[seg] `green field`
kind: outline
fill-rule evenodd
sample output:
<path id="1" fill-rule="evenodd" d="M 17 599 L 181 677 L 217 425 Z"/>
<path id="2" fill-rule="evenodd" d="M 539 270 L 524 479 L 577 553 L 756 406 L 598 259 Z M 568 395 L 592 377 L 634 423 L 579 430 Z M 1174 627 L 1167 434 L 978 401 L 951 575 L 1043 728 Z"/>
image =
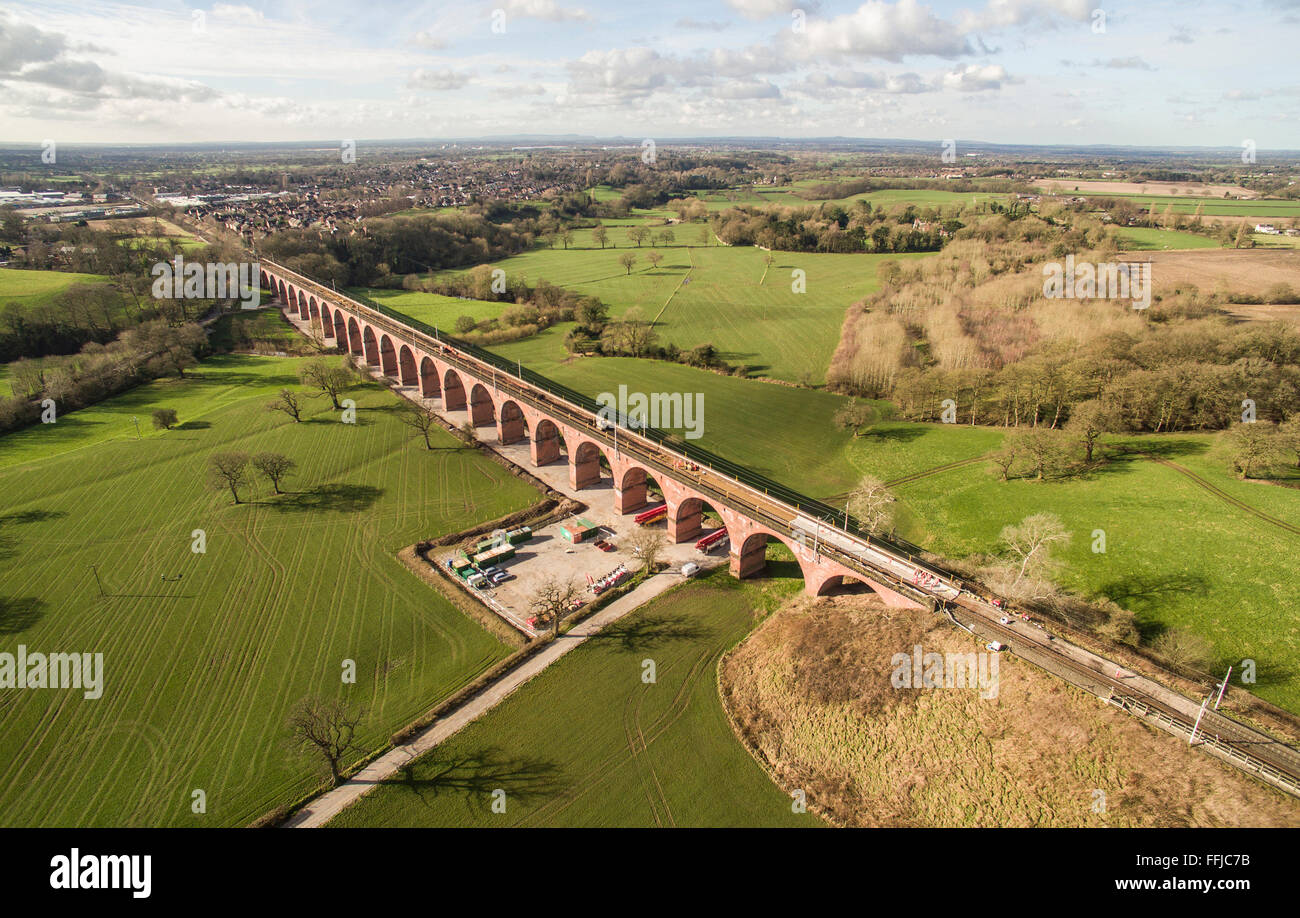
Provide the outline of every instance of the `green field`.
<path id="1" fill-rule="evenodd" d="M 508 649 L 402 566 L 393 555 L 406 544 L 531 505 L 538 493 L 502 468 L 437 429 L 432 452 L 417 444 L 395 417 L 396 398 L 376 384 L 359 385 L 347 394 L 357 402 L 358 422 L 347 426 L 319 400 L 311 400 L 303 424 L 262 408 L 281 386 L 296 386 L 296 360 L 220 356 L 204 362 L 191 379 L 158 381 L 80 412 L 0 438 L 0 649 L 13 654 L 20 643 L 34 652 L 92 652 L 104 654 L 104 697 L 87 701 L 80 692 L 33 689 L 0 693 L 0 823 L 7 825 L 239 825 L 306 792 L 320 780 L 316 764 L 285 752 L 284 716 L 294 701 L 313 691 L 368 707 L 362 734 L 366 749 L 383 745 L 389 735 L 507 653 Z M 261 486 L 254 502 L 237 506 L 204 483 L 208 456 L 227 449 L 283 451 L 299 464 L 282 498 Z M 157 405 L 177 408 L 183 426 L 166 433 L 150 430 L 149 411 Z M 191 814 L 191 792 L 206 791 L 207 815 Z M 344 660 L 356 661 L 357 684 L 340 683 Z M 206 553 L 191 552 L 195 529 L 206 532 Z M 132 416 L 140 416 L 143 438 L 137 441 Z M 107 596 L 100 598 L 93 564 Z"/>
<path id="2" fill-rule="evenodd" d="M 221 316 L 209 327 L 209 340 L 214 350 L 227 351 L 237 348 L 243 336 L 236 333 L 238 329 L 252 339 L 281 343 L 288 349 L 307 343 L 307 339 L 302 336 L 278 308 L 265 308 L 260 310 L 231 312 Z"/>
<path id="3" fill-rule="evenodd" d="M 571 247 L 541 248 L 493 263 L 511 275 L 522 275 L 531 285 L 542 279 L 603 300 L 616 318 L 634 306 L 655 323 L 660 342 L 686 349 L 703 344 L 714 344 L 728 364 L 749 366 L 752 372 L 796 382 L 806 373 L 814 384 L 823 382 L 848 307 L 878 289 L 877 268 L 885 259 L 904 260 L 924 255 L 833 254 L 776 252 L 772 266 L 765 264 L 766 252 L 755 247 L 698 245 L 702 224 L 671 227 L 676 237 L 673 246 L 635 246 L 625 238 L 623 228 L 609 222 L 611 246 L 601 249 L 588 230 L 577 230 Z M 482 319 L 501 312 L 504 306 L 437 296 L 393 291 L 381 295 L 386 303 L 416 318 L 446 322 L 463 313 Z M 630 275 L 617 259 L 629 250 L 639 258 Z M 657 269 L 650 265 L 646 256 L 655 251 L 664 257 Z M 795 292 L 796 271 L 803 272 L 803 292 Z"/>
<path id="4" fill-rule="evenodd" d="M 656 826 L 808 826 L 820 824 L 813 815 L 792 813 L 791 802 L 760 768 L 730 730 L 718 693 L 715 668 L 722 653 L 743 638 L 755 623 L 755 608 L 771 611 L 778 599 L 798 589 L 798 581 L 776 579 L 743 583 L 731 580 L 724 569 L 664 594 L 608 628 L 554 664 L 484 716 L 342 813 L 331 826 L 443 826 L 466 827 L 549 826 L 651 827 Z M 506 813 L 493 813 L 491 793 L 505 790 Z M 642 682 L 643 660 L 655 662 L 655 683 Z"/>
<path id="5" fill-rule="evenodd" d="M 1213 248 L 1220 248 L 1219 243 L 1214 239 L 1194 233 L 1153 228 L 1125 227 L 1118 230 L 1118 238 L 1123 249 L 1127 251 L 1167 250 Z"/>
<path id="6" fill-rule="evenodd" d="M 1163 213 L 1172 205 L 1174 214 L 1195 214 L 1198 209 L 1203 207 L 1202 214 L 1206 216 L 1251 216 L 1281 218 L 1300 217 L 1300 200 L 1249 200 L 1186 196 L 1156 196 L 1127 193 L 1089 191 L 1078 194 L 1088 197 L 1114 197 L 1130 199 L 1147 211 L 1155 208 L 1158 213 Z"/>
<path id="7" fill-rule="evenodd" d="M 1300 631 L 1293 601 L 1300 589 L 1300 539 L 1218 498 L 1174 470 L 1146 459 L 1116 459 L 1089 474 L 1061 481 L 998 480 L 983 461 L 894 487 L 901 506 L 900 534 L 942 554 L 958 557 L 993 550 L 1002 528 L 1038 511 L 1057 514 L 1072 533 L 1072 543 L 1058 554 L 1064 564 L 1058 581 L 1083 595 L 1108 597 L 1137 614 L 1138 627 L 1149 640 L 1165 628 L 1185 626 L 1209 639 L 1224 665 L 1255 658 L 1261 675 L 1255 693 L 1290 710 L 1300 712 Z M 853 464 L 887 478 L 996 450 L 1001 431 L 942 425 L 881 425 L 881 433 L 864 436 L 851 450 Z M 1252 507 L 1287 521 L 1300 522 L 1300 490 L 1239 481 L 1231 475 L 1210 434 L 1124 437 L 1137 448 L 1157 450 Z M 1106 553 L 1093 553 L 1093 531 L 1106 532 Z"/>
<path id="8" fill-rule="evenodd" d="M 31 306 L 44 305 L 71 285 L 80 283 L 89 284 L 110 282 L 110 278 L 99 275 L 54 271 L 47 271 L 0 268 L 0 304 L 15 303 Z"/>
<path id="9" fill-rule="evenodd" d="M 353 295 L 360 294 L 401 312 L 413 318 L 450 333 L 454 333 L 456 319 L 467 314 L 478 322 L 497 317 L 509 304 L 395 289 L 377 288 L 354 288 L 346 291 Z"/>

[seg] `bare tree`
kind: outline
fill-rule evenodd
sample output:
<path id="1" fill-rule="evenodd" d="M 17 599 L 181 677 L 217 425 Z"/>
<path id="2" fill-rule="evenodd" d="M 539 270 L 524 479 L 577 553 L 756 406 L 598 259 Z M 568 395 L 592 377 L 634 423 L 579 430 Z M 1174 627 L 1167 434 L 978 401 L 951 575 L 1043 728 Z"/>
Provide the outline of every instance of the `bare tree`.
<path id="1" fill-rule="evenodd" d="M 477 442 L 477 431 L 472 421 L 466 420 L 459 427 L 460 432 L 469 444 L 474 444 Z"/>
<path id="2" fill-rule="evenodd" d="M 399 420 L 411 428 L 422 436 L 427 449 L 432 450 L 431 432 L 437 425 L 437 419 L 435 414 L 425 406 L 413 403 L 405 405 L 399 415 Z"/>
<path id="3" fill-rule="evenodd" d="M 287 388 L 282 388 L 276 398 L 266 404 L 266 410 L 283 412 L 290 416 L 296 423 L 301 421 L 301 404 L 299 394 Z"/>
<path id="4" fill-rule="evenodd" d="M 867 475 L 862 478 L 848 498 L 847 510 L 865 526 L 868 532 L 880 532 L 888 526 L 893 517 L 896 498 L 890 494 L 883 481 L 875 476 Z"/>
<path id="5" fill-rule="evenodd" d="M 664 530 L 650 527 L 639 527 L 632 530 L 627 540 L 635 556 L 639 557 L 644 565 L 647 573 L 653 574 L 666 545 L 666 534 Z"/>
<path id="6" fill-rule="evenodd" d="M 287 719 L 291 732 L 293 745 L 307 752 L 316 751 L 323 757 L 329 769 L 333 785 L 338 786 L 343 782 L 339 764 L 347 754 L 359 748 L 356 736 L 358 726 L 365 716 L 364 709 L 353 710 L 342 700 L 336 699 L 327 701 L 316 696 L 310 696 L 300 700 L 291 710 Z"/>
<path id="7" fill-rule="evenodd" d="M 580 598 L 579 586 L 572 580 L 562 580 L 552 577 L 547 579 L 538 587 L 531 604 L 531 609 L 540 621 L 550 623 L 554 635 L 558 636 L 561 623 L 574 609 L 575 602 Z"/>
<path id="8" fill-rule="evenodd" d="M 631 253 L 625 253 L 619 256 L 619 263 L 624 266 L 629 276 L 633 266 L 635 265 L 637 259 L 635 254 Z"/>
<path id="9" fill-rule="evenodd" d="M 342 408 L 338 396 L 353 385 L 353 374 L 343 367 L 332 367 L 326 360 L 310 360 L 300 371 L 300 378 L 303 383 L 317 389 L 324 395 L 331 399 L 332 407 L 337 410 Z"/>
<path id="10" fill-rule="evenodd" d="M 1000 533 L 1000 540 L 1008 552 L 1018 563 L 1015 584 L 1019 583 L 1027 577 L 1045 574 L 1052 564 L 1050 553 L 1055 544 L 1067 545 L 1071 537 L 1057 516 L 1047 513 L 1039 513 L 1026 517 L 1020 524 L 1005 526 Z"/>
<path id="11" fill-rule="evenodd" d="M 1096 400 L 1088 400 L 1075 405 L 1065 426 L 1066 432 L 1085 447 L 1085 462 L 1089 463 L 1093 461 L 1094 448 L 1102 435 L 1113 430 L 1115 425 L 1114 415 L 1103 402 Z"/>
<path id="12" fill-rule="evenodd" d="M 215 488 L 229 488 L 235 504 L 240 504 L 239 487 L 247 483 L 248 474 L 249 454 L 242 452 L 223 452 L 212 455 L 209 460 L 210 478 Z"/>
<path id="13" fill-rule="evenodd" d="M 658 252 L 652 252 L 647 255 L 647 258 L 653 268 L 657 269 L 663 260 L 663 254 Z"/>
<path id="14" fill-rule="evenodd" d="M 1000 480 L 1005 481 L 1009 480 L 1010 471 L 1019 455 L 1017 450 L 1012 445 L 995 453 L 990 457 L 992 462 L 1000 471 Z"/>
<path id="15" fill-rule="evenodd" d="M 602 225 L 598 225 L 592 230 L 593 240 L 599 243 L 603 250 L 608 240 L 608 231 L 606 227 Z"/>
<path id="16" fill-rule="evenodd" d="M 267 452 L 258 454 L 252 457 L 251 462 L 252 467 L 264 476 L 272 483 L 275 495 L 283 493 L 280 487 L 282 480 L 288 475 L 297 464 L 293 460 L 283 454 Z"/>
<path id="17" fill-rule="evenodd" d="M 177 413 L 174 409 L 166 408 L 159 408 L 152 411 L 152 422 L 155 429 L 159 429 L 170 430 L 178 421 Z"/>

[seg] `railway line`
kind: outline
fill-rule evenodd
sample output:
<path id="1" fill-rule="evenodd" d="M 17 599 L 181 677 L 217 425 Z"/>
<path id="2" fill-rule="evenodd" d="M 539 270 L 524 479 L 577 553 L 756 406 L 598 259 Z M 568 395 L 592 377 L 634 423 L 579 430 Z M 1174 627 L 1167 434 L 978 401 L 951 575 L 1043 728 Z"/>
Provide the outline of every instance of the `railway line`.
<path id="1" fill-rule="evenodd" d="M 711 501 L 742 513 L 819 555 L 823 555 L 928 607 L 957 618 L 964 616 L 970 630 L 1004 643 L 1023 658 L 1104 698 L 1109 702 L 1174 731 L 1192 732 L 1193 717 L 1138 681 L 1108 674 L 1116 665 L 1028 627 L 1000 621 L 1008 613 L 985 590 L 931 564 L 903 548 L 859 530 L 848 515 L 751 474 L 748 482 L 731 472 L 739 468 L 699 450 L 668 446 L 661 432 L 597 422 L 596 403 L 493 355 L 432 329 L 426 331 L 319 284 L 275 264 L 278 274 L 295 278 L 295 284 L 333 303 L 346 302 L 347 308 L 400 341 L 438 355 L 446 363 L 566 423 L 617 452 L 628 454 L 652 471 L 690 486 Z M 1300 797 L 1300 751 L 1216 712 L 1205 712 L 1198 734 L 1236 765 Z M 906 481 L 980 461 L 985 457 L 974 457 L 906 477 Z"/>

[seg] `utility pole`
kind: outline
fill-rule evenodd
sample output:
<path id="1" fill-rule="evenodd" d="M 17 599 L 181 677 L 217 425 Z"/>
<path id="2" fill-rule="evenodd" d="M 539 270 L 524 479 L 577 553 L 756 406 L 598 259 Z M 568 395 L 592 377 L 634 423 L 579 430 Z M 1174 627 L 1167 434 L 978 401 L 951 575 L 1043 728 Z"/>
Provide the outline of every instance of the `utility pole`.
<path id="1" fill-rule="evenodd" d="M 1226 690 L 1226 687 L 1230 679 L 1232 668 L 1232 666 L 1230 666 L 1220 687 L 1220 690 L 1214 706 L 1214 710 L 1218 709 L 1221 701 Z"/>
<path id="2" fill-rule="evenodd" d="M 1195 737 L 1201 720 L 1209 701 L 1208 695 L 1201 707 L 1200 711 L 1194 725 L 1193 730 L 1189 739 L 1189 746 L 1194 744 Z"/>
<path id="3" fill-rule="evenodd" d="M 91 565 L 99 591 L 100 598 L 104 598 L 106 594 L 105 593 L 97 571 L 97 565 Z"/>
<path id="4" fill-rule="evenodd" d="M 141 435 L 139 425 L 139 421 L 137 416 L 133 416 L 132 419 L 135 425 L 137 435 L 137 439 L 141 439 Z"/>

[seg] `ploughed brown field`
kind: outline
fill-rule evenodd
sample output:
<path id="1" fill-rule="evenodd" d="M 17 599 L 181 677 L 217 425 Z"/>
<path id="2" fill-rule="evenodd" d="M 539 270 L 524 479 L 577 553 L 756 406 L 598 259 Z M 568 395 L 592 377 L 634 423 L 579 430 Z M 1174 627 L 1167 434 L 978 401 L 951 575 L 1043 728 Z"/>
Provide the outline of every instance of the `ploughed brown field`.
<path id="1" fill-rule="evenodd" d="M 1171 292 L 1176 288 L 1194 284 L 1205 294 L 1222 290 L 1234 293 L 1261 294 L 1274 284 L 1283 283 L 1300 286 L 1300 250 L 1274 249 L 1200 249 L 1194 250 L 1126 254 L 1125 261 L 1150 261 L 1152 265 L 1152 282 L 1156 294 Z"/>
<path id="2" fill-rule="evenodd" d="M 1225 193 L 1240 199 L 1254 199 L 1260 197 L 1257 192 L 1238 186 L 1217 184 L 1209 185 L 1196 182 L 1152 182 L 1140 183 L 1120 181 L 1077 180 L 1067 179 L 1050 179 L 1038 182 L 1040 187 L 1049 192 L 1067 194 L 1076 192 L 1080 194 L 1133 194 L 1137 195 L 1206 197 L 1213 199 L 1222 199 Z"/>
<path id="3" fill-rule="evenodd" d="M 722 662 L 720 688 L 740 735 L 786 790 L 804 789 L 810 806 L 835 823 L 858 826 L 1300 826 L 1300 802 L 1234 770 L 1171 735 L 1160 732 L 1008 654 L 999 654 L 996 698 L 970 688 L 894 688 L 894 654 L 912 655 L 914 646 L 941 654 L 985 651 L 982 642 L 927 613 L 892 610 L 867 597 L 844 597 L 812 604 L 801 598 L 773 616 Z"/>

